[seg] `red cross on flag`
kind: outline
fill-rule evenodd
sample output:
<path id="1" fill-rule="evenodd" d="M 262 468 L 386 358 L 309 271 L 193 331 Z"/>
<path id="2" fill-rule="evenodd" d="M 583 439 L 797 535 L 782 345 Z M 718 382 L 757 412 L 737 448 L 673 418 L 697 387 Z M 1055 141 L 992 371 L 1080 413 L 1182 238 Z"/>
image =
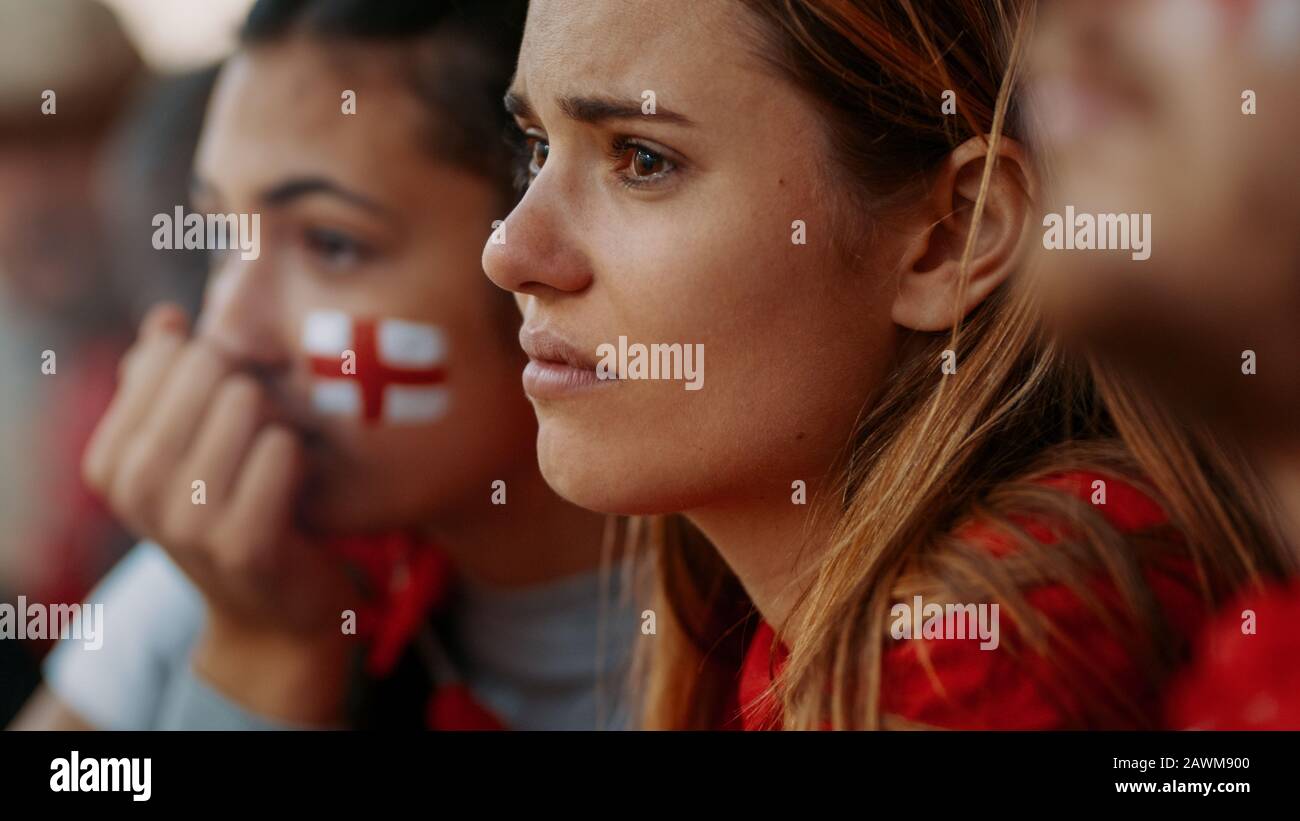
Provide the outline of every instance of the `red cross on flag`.
<path id="1" fill-rule="evenodd" d="M 338 311 L 314 311 L 308 314 L 303 326 L 302 345 L 308 355 L 313 376 L 312 405 L 320 414 L 361 419 L 368 424 L 413 424 L 436 420 L 446 412 L 449 398 L 445 383 L 446 337 L 437 326 L 398 319 L 357 318 Z"/>

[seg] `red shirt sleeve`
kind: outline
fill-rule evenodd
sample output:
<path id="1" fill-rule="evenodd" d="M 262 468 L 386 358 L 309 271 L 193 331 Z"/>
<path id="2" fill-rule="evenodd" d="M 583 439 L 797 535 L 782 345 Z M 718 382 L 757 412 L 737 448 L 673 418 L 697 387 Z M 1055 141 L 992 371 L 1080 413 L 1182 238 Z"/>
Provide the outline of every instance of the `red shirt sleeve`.
<path id="1" fill-rule="evenodd" d="M 1008 612 L 999 607 L 997 648 L 982 650 L 980 639 L 888 639 L 882 669 L 882 711 L 914 723 L 950 729 L 1134 729 L 1160 726 L 1160 686 L 1147 675 L 1139 658 L 1116 629 L 1065 584 L 1047 584 L 1027 591 L 1026 602 L 1054 626 L 1058 634 L 1048 637 L 1045 654 L 1030 647 Z M 1154 501 L 1126 483 L 1091 473 L 1069 473 L 1043 482 L 1089 500 L 1094 479 L 1106 481 L 1106 504 L 1096 507 L 1122 533 L 1161 528 L 1168 521 Z M 1158 568 L 1147 568 L 1144 575 L 1180 643 L 1200 627 L 1208 608 L 1196 591 L 1191 562 L 1182 556 Z M 1088 582 L 1088 590 L 1119 623 L 1119 631 L 1127 624 L 1118 590 L 1110 581 L 1099 577 Z M 977 525 L 957 531 L 1001 555 L 1014 549 L 1005 538 Z M 1042 522 L 1018 522 L 1034 538 L 1047 545 L 1055 540 L 1054 531 Z M 1179 538 L 1174 531 L 1164 528 L 1171 541 Z"/>

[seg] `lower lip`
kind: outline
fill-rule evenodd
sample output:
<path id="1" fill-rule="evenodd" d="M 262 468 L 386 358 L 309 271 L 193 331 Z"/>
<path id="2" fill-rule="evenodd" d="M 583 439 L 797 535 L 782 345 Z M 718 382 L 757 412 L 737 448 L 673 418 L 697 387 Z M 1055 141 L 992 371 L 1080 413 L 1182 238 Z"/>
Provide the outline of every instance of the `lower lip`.
<path id="1" fill-rule="evenodd" d="M 523 370 L 522 378 L 525 394 L 536 399 L 556 398 L 599 388 L 614 381 L 598 379 L 595 370 L 583 369 L 560 363 L 548 361 L 530 360 Z"/>

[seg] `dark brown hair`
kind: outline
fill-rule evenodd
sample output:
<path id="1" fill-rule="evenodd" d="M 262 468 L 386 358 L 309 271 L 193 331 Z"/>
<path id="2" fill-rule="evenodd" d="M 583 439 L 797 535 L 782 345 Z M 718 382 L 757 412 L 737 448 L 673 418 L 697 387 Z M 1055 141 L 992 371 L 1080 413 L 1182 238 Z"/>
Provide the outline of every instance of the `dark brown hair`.
<path id="1" fill-rule="evenodd" d="M 251 10 L 240 35 L 244 46 L 254 47 L 277 42 L 296 36 L 307 36 L 340 45 L 389 45 L 402 50 L 403 73 L 411 90 L 432 112 L 427 143 L 441 159 L 494 182 L 508 206 L 514 197 L 512 148 L 506 137 L 512 122 L 499 103 L 511 80 L 522 35 L 526 6 L 525 0 L 258 0 Z"/>

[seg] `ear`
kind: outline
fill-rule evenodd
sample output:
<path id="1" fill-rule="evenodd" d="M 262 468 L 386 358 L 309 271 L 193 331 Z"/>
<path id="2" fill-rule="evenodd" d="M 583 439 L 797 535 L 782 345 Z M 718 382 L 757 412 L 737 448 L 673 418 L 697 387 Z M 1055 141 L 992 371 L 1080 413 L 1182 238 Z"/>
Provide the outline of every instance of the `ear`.
<path id="1" fill-rule="evenodd" d="M 961 286 L 961 265 L 984 173 L 987 144 L 983 138 L 972 138 L 954 150 L 943 162 L 908 232 L 916 237 L 905 249 L 901 262 L 898 292 L 890 312 L 895 324 L 918 331 L 940 331 L 950 329 L 1008 278 L 1020 259 L 1020 247 L 1033 231 L 1030 220 L 1038 182 L 1021 144 L 1005 137 L 999 140 L 996 160 L 990 176 L 978 230 L 971 251 L 965 288 Z"/>

